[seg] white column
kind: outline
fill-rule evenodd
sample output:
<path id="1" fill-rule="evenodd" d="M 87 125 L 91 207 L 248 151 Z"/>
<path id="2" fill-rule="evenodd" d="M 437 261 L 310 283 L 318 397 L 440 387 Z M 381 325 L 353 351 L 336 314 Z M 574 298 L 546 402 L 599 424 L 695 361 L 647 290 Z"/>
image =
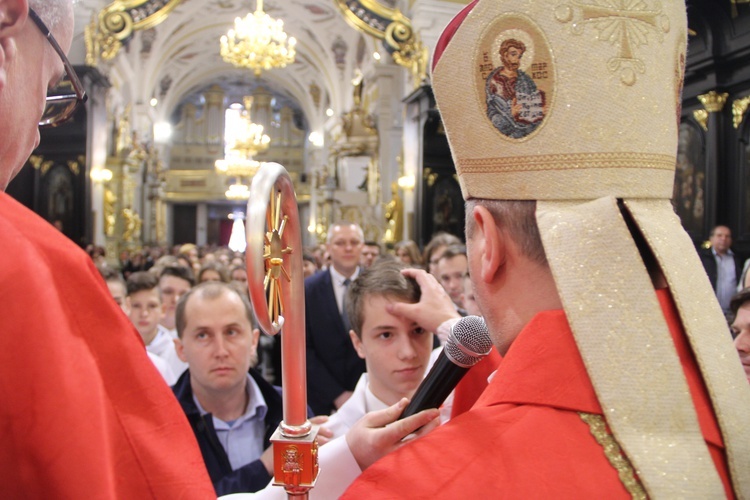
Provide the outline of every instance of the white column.
<path id="1" fill-rule="evenodd" d="M 207 234 L 208 216 L 208 212 L 206 203 L 198 203 L 196 206 L 196 245 L 201 246 L 207 244 Z"/>
<path id="2" fill-rule="evenodd" d="M 397 181 L 399 174 L 399 168 L 397 158 L 401 153 L 402 147 L 403 119 L 403 106 L 400 99 L 404 95 L 403 76 L 403 68 L 394 64 L 376 64 L 375 69 L 375 77 L 374 82 L 377 86 L 377 100 L 373 108 L 376 114 L 379 139 L 378 159 L 380 166 L 380 181 L 381 201 L 389 200 L 391 193 L 391 183 Z"/>

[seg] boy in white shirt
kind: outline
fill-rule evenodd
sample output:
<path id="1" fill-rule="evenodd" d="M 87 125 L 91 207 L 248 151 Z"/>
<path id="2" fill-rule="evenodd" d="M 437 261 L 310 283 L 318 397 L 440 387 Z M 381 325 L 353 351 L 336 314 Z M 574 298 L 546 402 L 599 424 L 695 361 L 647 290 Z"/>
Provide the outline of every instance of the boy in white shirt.
<path id="1" fill-rule="evenodd" d="M 354 423 L 367 413 L 385 408 L 394 404 L 404 397 L 411 398 L 430 366 L 434 334 L 425 330 L 416 323 L 391 313 L 389 309 L 395 302 L 416 303 L 421 295 L 417 281 L 402 275 L 403 264 L 384 260 L 375 264 L 361 273 L 348 289 L 345 304 L 352 328 L 349 334 L 357 354 L 365 361 L 367 370 L 359 380 L 352 396 L 323 426 L 334 432 L 334 438 L 345 434 Z"/>
<path id="2" fill-rule="evenodd" d="M 126 312 L 138 331 L 145 345 L 150 358 L 164 378 L 168 385 L 173 385 L 179 376 L 185 369 L 187 365 L 177 358 L 173 339 L 159 324 L 164 314 L 163 306 L 158 286 L 158 278 L 152 273 L 142 271 L 131 274 L 127 280 Z"/>

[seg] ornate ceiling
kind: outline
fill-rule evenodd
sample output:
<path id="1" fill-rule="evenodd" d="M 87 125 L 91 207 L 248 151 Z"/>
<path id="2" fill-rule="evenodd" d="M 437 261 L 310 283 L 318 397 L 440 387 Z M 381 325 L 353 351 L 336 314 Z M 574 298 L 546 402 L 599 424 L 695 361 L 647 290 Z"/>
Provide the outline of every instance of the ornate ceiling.
<path id="1" fill-rule="evenodd" d="M 255 9 L 255 0 L 184 0 L 175 7 L 164 21 L 153 28 L 137 31 L 110 61 L 99 61 L 97 65 L 113 84 L 122 103 L 111 103 L 111 108 L 132 104 L 137 113 L 148 115 L 152 122 L 169 120 L 183 101 L 196 101 L 199 92 L 214 83 L 220 84 L 231 98 L 238 98 L 260 83 L 272 90 L 279 102 L 290 106 L 303 114 L 311 130 L 322 130 L 328 117 L 325 111 L 330 107 L 336 116 L 350 106 L 352 90 L 350 82 L 357 68 L 365 69 L 375 63 L 373 52 L 384 52 L 378 41 L 357 31 L 346 23 L 334 0 L 266 0 L 263 8 L 271 17 L 284 19 L 286 33 L 298 39 L 296 62 L 285 68 L 264 72 L 259 83 L 249 70 L 239 70 L 224 62 L 219 55 L 219 39 L 232 25 L 235 17 L 242 16 Z M 110 3 L 102 0 L 77 0 L 76 5 L 76 35 L 71 53 L 74 64 L 82 64 L 85 58 L 84 29 L 93 16 Z M 159 103 L 151 110 L 148 104 L 154 96 Z"/>

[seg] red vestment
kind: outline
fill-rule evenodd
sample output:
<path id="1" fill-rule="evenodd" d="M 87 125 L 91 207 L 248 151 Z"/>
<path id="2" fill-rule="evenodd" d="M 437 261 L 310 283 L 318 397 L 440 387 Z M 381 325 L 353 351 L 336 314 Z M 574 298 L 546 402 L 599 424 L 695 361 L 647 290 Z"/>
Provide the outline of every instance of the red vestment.
<path id="1" fill-rule="evenodd" d="M 470 409 L 479 398 L 487 386 L 489 377 L 497 368 L 502 358 L 494 347 L 491 352 L 470 369 L 455 388 L 451 412 L 451 418 L 454 418 Z"/>
<path id="2" fill-rule="evenodd" d="M 0 355 L 0 493 L 3 498 L 119 498 L 128 499 L 161 498 L 216 498 L 199 449 L 182 409 L 146 354 L 144 344 L 128 319 L 115 303 L 89 257 L 52 226 L 4 193 L 0 193 L 0 244 L 3 248 L 0 266 L 0 327 L 3 343 Z"/>
<path id="3" fill-rule="evenodd" d="M 614 469 L 578 412 L 603 414 L 562 310 L 538 313 L 510 346 L 490 384 L 472 409 L 412 443 L 385 457 L 367 469 L 341 498 L 581 498 L 631 498 Z M 674 340 L 692 395 L 701 429 L 728 496 L 732 497 L 728 476 L 723 444 L 709 400 L 668 291 L 660 290 L 657 294 Z"/>

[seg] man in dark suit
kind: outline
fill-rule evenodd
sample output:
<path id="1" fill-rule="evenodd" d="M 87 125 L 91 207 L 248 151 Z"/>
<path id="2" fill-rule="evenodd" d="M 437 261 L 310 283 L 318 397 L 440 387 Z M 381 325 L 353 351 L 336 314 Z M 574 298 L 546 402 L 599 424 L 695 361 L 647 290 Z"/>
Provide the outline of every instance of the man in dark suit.
<path id="1" fill-rule="evenodd" d="M 719 225 L 712 229 L 709 238 L 712 247 L 699 251 L 701 260 L 724 313 L 726 315 L 730 314 L 730 301 L 736 291 L 737 285 L 742 269 L 742 260 L 731 250 L 732 240 L 731 230 L 727 226 Z"/>
<path id="2" fill-rule="evenodd" d="M 330 226 L 327 239 L 327 248 L 331 258 L 331 264 L 327 270 L 318 273 L 305 280 L 305 293 L 308 402 L 314 413 L 320 415 L 327 414 L 341 406 L 350 396 L 360 376 L 365 370 L 364 362 L 355 352 L 350 339 L 348 322 L 343 312 L 345 293 L 348 286 L 359 274 L 359 263 L 364 240 L 362 230 L 356 223 L 340 222 Z"/>

